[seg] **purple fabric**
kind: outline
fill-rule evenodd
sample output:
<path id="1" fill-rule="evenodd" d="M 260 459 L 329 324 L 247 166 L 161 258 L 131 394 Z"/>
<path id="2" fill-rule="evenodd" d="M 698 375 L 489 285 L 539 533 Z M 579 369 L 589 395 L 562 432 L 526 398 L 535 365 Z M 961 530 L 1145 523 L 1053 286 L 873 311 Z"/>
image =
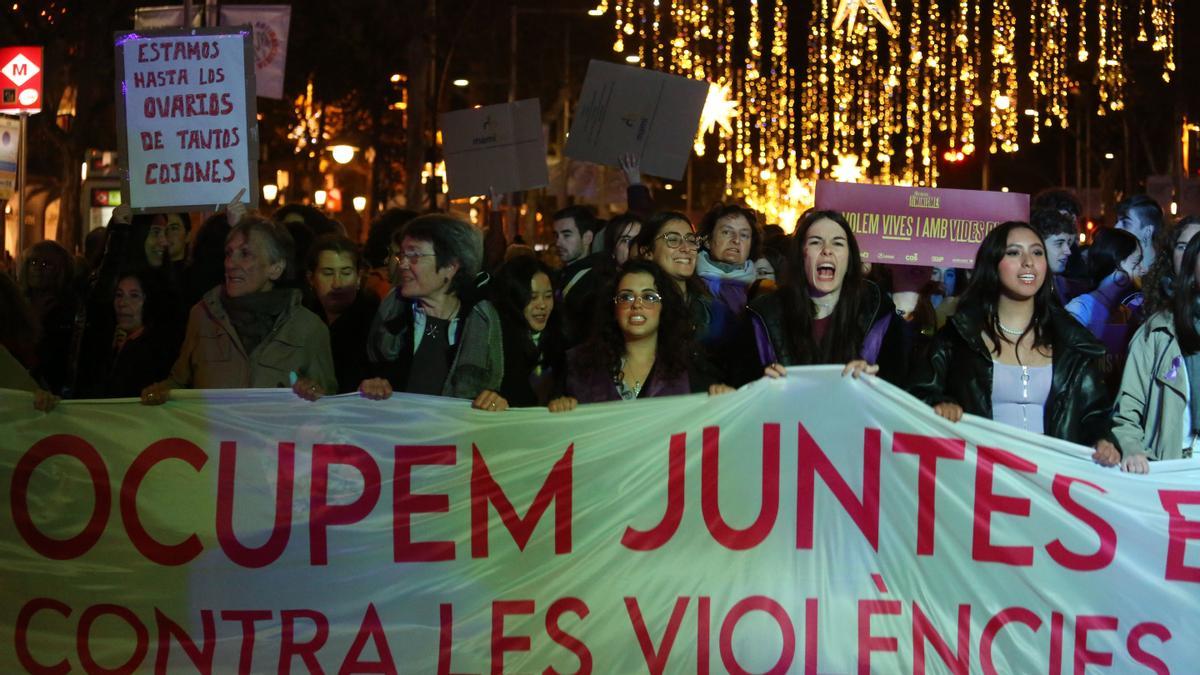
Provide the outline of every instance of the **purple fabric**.
<path id="1" fill-rule="evenodd" d="M 580 368 L 580 364 L 593 360 L 590 354 L 586 353 L 585 344 L 568 351 L 567 363 L 566 394 L 575 398 L 581 403 L 591 403 L 622 400 L 612 377 L 603 371 Z M 649 378 L 644 385 L 638 398 L 647 398 L 663 396 L 684 395 L 691 393 L 690 379 L 686 370 L 673 378 L 662 378 L 653 369 Z"/>
<path id="2" fill-rule="evenodd" d="M 759 316 L 753 314 L 752 321 L 755 335 L 755 339 L 761 361 L 764 366 L 779 362 L 772 344 L 767 330 L 763 322 Z"/>
<path id="3" fill-rule="evenodd" d="M 875 322 L 865 337 L 860 354 L 861 358 L 871 364 L 877 363 L 878 356 L 881 349 L 883 338 L 887 331 L 893 316 L 889 313 Z"/>
<path id="4" fill-rule="evenodd" d="M 748 286 L 738 281 L 709 277 L 704 280 L 714 298 L 728 308 L 731 314 L 735 317 L 740 316 L 747 306 L 747 300 Z"/>

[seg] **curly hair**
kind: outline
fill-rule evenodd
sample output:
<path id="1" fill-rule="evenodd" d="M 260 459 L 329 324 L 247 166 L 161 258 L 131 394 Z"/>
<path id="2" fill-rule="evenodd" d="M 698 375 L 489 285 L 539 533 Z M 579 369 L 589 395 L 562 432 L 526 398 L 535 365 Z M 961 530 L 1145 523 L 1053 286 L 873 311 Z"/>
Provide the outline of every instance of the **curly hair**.
<path id="1" fill-rule="evenodd" d="M 632 274 L 648 274 L 653 278 L 655 288 L 662 298 L 661 315 L 656 337 L 655 369 L 657 374 L 669 377 L 676 376 L 688 369 L 694 349 L 692 325 L 687 305 L 673 280 L 657 265 L 649 261 L 630 258 L 605 287 L 596 304 L 595 331 L 582 348 L 589 358 L 579 360 L 589 372 L 600 371 L 615 378 L 619 374 L 621 360 L 625 352 L 625 337 L 615 318 L 613 301 L 625 277 Z"/>
<path id="2" fill-rule="evenodd" d="M 1003 290 L 998 268 L 1005 255 L 1009 234 L 1015 230 L 1026 229 L 1033 233 L 1044 248 L 1045 244 L 1040 233 L 1027 223 L 1019 221 L 1008 221 L 996 227 L 984 238 L 977 252 L 971 280 L 959 303 L 959 312 L 975 307 L 982 315 L 982 329 L 994 346 L 994 353 L 999 354 L 1002 342 L 1016 343 L 1032 330 L 1034 337 L 1034 348 L 1051 346 L 1054 339 L 1051 317 L 1052 308 L 1057 305 L 1052 274 L 1047 266 L 1046 277 L 1034 296 L 1034 310 L 1031 322 L 1017 341 L 1010 340 L 1001 332 L 998 311 L 999 299 Z"/>
<path id="3" fill-rule="evenodd" d="M 1173 285 L 1176 276 L 1173 265 L 1173 255 L 1183 233 L 1191 226 L 1200 224 L 1200 216 L 1190 215 L 1180 219 L 1174 226 L 1159 228 L 1154 237 L 1155 256 L 1154 261 L 1143 279 L 1144 313 L 1147 317 L 1159 311 L 1170 309 Z"/>

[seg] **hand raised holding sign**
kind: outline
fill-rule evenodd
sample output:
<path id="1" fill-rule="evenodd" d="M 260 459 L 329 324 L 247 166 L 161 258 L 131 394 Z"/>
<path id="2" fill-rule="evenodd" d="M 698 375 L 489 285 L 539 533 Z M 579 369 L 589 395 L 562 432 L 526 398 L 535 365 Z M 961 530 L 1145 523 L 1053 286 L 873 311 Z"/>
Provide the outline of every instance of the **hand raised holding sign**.
<path id="1" fill-rule="evenodd" d="M 240 201 L 246 190 L 242 188 L 225 207 L 227 217 L 230 227 L 234 227 L 248 214 L 247 205 Z"/>
<path id="2" fill-rule="evenodd" d="M 640 159 L 636 153 L 631 152 L 621 153 L 618 159 L 618 164 L 626 179 L 628 185 L 638 185 L 642 183 L 641 171 L 640 170 L 641 164 Z"/>
<path id="3" fill-rule="evenodd" d="M 122 204 L 114 209 L 111 218 L 111 223 L 127 225 L 131 223 L 133 215 L 132 208 L 126 204 Z"/>

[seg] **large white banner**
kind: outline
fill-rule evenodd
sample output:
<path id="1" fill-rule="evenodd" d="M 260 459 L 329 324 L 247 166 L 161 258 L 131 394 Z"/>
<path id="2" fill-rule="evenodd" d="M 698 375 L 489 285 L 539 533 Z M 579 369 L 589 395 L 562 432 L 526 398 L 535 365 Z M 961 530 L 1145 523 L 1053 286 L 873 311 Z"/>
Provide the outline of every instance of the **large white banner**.
<path id="1" fill-rule="evenodd" d="M 187 672 L 626 673 L 1140 673 L 1195 672 L 1200 641 L 1200 472 L 1192 462 L 1158 463 L 1147 477 L 1094 466 L 1088 450 L 970 418 L 953 425 L 885 382 L 842 379 L 837 368 L 817 366 L 718 397 L 693 396 L 594 405 L 554 416 L 542 410 L 474 411 L 464 401 L 400 395 L 379 403 L 344 395 L 306 404 L 285 391 L 194 392 L 157 408 L 126 401 L 65 402 L 49 414 L 34 412 L 28 393 L 0 392 L 0 570 L 0 671 L 118 668 Z"/>

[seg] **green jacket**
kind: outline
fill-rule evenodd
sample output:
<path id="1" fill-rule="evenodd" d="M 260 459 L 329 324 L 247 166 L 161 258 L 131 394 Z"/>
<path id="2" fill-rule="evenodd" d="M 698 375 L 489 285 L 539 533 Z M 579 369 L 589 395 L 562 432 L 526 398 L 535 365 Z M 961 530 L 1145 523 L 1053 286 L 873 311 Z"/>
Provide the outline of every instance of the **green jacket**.
<path id="1" fill-rule="evenodd" d="M 490 301 L 484 300 L 474 305 L 466 319 L 460 343 L 443 390 L 443 395 L 456 398 L 473 399 L 485 390 L 499 391 L 505 372 L 501 321 L 498 313 Z"/>
<path id="2" fill-rule="evenodd" d="M 206 293 L 190 312 L 184 341 L 168 380 L 171 387 L 203 389 L 291 387 L 290 374 L 311 378 L 322 386 L 326 392 L 337 392 L 337 382 L 332 358 L 328 328 L 320 318 L 302 306 L 300 290 L 294 291 L 289 303 L 277 319 L 272 329 L 252 353 L 247 354 L 222 305 L 220 298 L 221 288 L 217 287 Z"/>
<path id="3" fill-rule="evenodd" d="M 1171 314 L 1159 311 L 1137 330 L 1128 346 L 1128 357 L 1116 401 L 1112 431 L 1124 456 L 1144 452 L 1151 460 L 1189 458 L 1190 448 L 1185 453 L 1180 444 L 1188 402 L 1186 370 Z"/>

